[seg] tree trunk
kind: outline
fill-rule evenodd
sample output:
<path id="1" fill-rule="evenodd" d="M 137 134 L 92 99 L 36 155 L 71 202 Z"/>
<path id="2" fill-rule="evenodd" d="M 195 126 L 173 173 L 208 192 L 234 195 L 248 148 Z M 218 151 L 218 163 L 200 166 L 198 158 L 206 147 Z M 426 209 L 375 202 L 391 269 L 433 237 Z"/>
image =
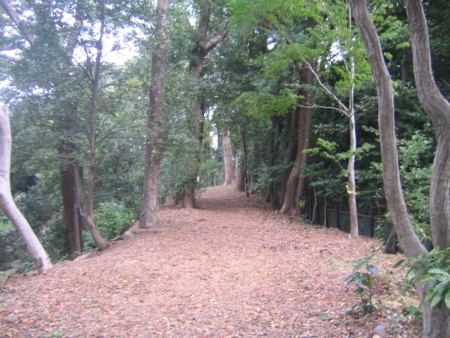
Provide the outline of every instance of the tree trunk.
<path id="1" fill-rule="evenodd" d="M 357 238 L 359 235 L 359 228 L 358 217 L 356 184 L 355 169 L 356 155 L 352 154 L 348 161 L 347 174 L 348 190 L 347 188 L 349 206 L 350 222 L 350 234 L 352 238 Z M 356 128 L 356 124 L 355 113 L 352 107 L 349 112 L 350 130 L 350 151 L 352 152 L 356 151 L 357 147 Z"/>
<path id="2" fill-rule="evenodd" d="M 444 250 L 450 246 L 450 216 L 449 212 L 450 158 L 450 104 L 436 85 L 432 69 L 430 45 L 426 18 L 421 1 L 417 0 L 407 0 L 405 3 L 409 24 L 415 81 L 421 105 L 432 121 L 436 134 L 437 145 L 432 170 L 430 189 L 430 222 L 434 247 Z M 445 305 L 441 303 L 436 308 L 424 311 L 424 332 L 427 337 L 450 337 L 450 318 Z"/>
<path id="3" fill-rule="evenodd" d="M 0 207 L 16 228 L 22 238 L 33 261 L 39 273 L 51 269 L 53 266 L 46 252 L 28 222 L 17 207 L 11 194 L 10 177 L 11 152 L 12 141 L 9 118 L 9 108 L 1 103 L 0 108 Z"/>
<path id="4" fill-rule="evenodd" d="M 369 60 L 375 80 L 379 98 L 379 126 L 385 195 L 389 211 L 400 243 L 407 257 L 416 257 L 422 254 L 427 254 L 427 250 L 422 244 L 415 232 L 410 220 L 402 192 L 399 170 L 397 148 L 395 132 L 394 107 L 394 97 L 392 85 L 377 32 L 368 12 L 366 0 L 350 0 L 355 19 L 360 30 L 367 50 Z M 423 307 L 424 337 L 443 338 L 449 336 L 446 314 L 441 305 L 431 310 L 428 303 L 424 303 Z M 418 287 L 419 297 L 423 300 L 425 292 L 423 284 Z M 424 44 L 420 45 L 419 48 L 425 48 Z M 436 157 L 440 156 L 437 151 Z"/>
<path id="5" fill-rule="evenodd" d="M 449 201 L 450 167 L 450 103 L 442 94 L 435 82 L 431 62 L 431 55 L 426 20 L 421 1 L 413 0 L 406 0 L 406 8 L 409 22 L 412 46 L 414 72 L 416 85 L 421 105 L 425 111 L 430 117 L 436 132 L 437 146 L 432 172 L 432 177 L 430 189 L 430 221 L 432 229 L 433 245 L 443 250 L 450 246 L 450 224 Z"/>
<path id="6" fill-rule="evenodd" d="M 150 89 L 150 104 L 151 114 L 149 114 L 149 126 L 150 136 L 147 140 L 145 175 L 139 225 L 139 228 L 150 228 L 155 226 L 158 220 L 157 216 L 158 198 L 159 180 L 161 157 L 161 138 L 162 134 L 161 130 L 164 108 L 164 82 L 168 44 L 168 22 L 169 0 L 158 0 L 157 5 L 157 17 L 155 29 L 156 47 L 152 60 L 151 88 Z"/>
<path id="7" fill-rule="evenodd" d="M 303 196 L 305 186 L 304 181 L 299 186 L 299 179 L 304 180 L 305 178 L 303 174 L 302 168 L 307 165 L 308 159 L 308 154 L 304 154 L 303 151 L 309 148 L 312 125 L 312 108 L 308 108 L 311 104 L 311 98 L 309 90 L 304 90 L 303 94 L 302 105 L 298 110 L 299 117 L 298 120 L 298 141 L 296 157 L 295 161 L 290 173 L 287 183 L 282 207 L 280 212 L 285 214 L 296 215 L 299 210 L 297 206 L 298 201 L 297 196 Z M 314 80 L 314 76 L 311 69 L 308 66 L 303 69 L 304 80 L 306 84 L 313 85 Z M 302 188 L 302 191 L 297 190 Z"/>
<path id="8" fill-rule="evenodd" d="M 285 124 L 284 129 L 288 129 L 286 137 L 282 138 L 288 140 L 284 150 L 283 163 L 285 166 L 295 161 L 298 143 L 298 124 L 299 115 L 296 111 L 296 113 L 290 113 L 285 120 Z M 280 194 L 281 198 L 280 204 L 284 204 L 284 198 L 286 194 L 287 183 L 289 178 L 290 172 L 292 169 L 292 164 L 283 171 Z"/>
<path id="9" fill-rule="evenodd" d="M 192 81 L 195 82 L 202 77 L 204 60 L 208 52 L 227 36 L 229 30 L 227 26 L 216 36 L 207 41 L 207 36 L 209 28 L 211 9 L 211 1 L 206 1 L 202 11 L 197 32 L 198 36 L 198 40 L 193 55 L 193 61 L 190 66 L 191 76 Z M 181 198 L 183 203 L 183 207 L 188 208 L 193 208 L 195 205 L 195 192 L 198 173 L 200 165 L 202 136 L 203 130 L 203 107 L 201 102 L 201 98 L 196 94 L 193 115 L 196 124 L 194 137 L 199 141 L 199 147 L 198 152 L 193 160 L 194 166 L 192 178 L 188 184 L 185 193 Z"/>
<path id="10" fill-rule="evenodd" d="M 267 159 L 267 166 L 270 171 L 268 178 L 268 185 L 267 189 L 266 202 L 270 204 L 271 208 L 274 209 L 275 207 L 275 194 L 274 179 L 274 175 L 271 168 L 274 166 L 275 160 L 275 137 L 277 126 L 277 122 L 276 117 L 272 117 L 272 127 L 269 134 L 268 146 Z"/>
<path id="11" fill-rule="evenodd" d="M 234 166 L 232 156 L 232 151 L 230 137 L 230 132 L 228 131 L 222 136 L 223 148 L 224 163 L 225 179 L 223 185 L 229 185 L 234 184 L 235 177 L 234 176 Z"/>
<path id="12" fill-rule="evenodd" d="M 69 257 L 73 256 L 75 252 L 81 253 L 83 250 L 83 237 L 79 209 L 73 206 L 79 205 L 76 187 L 76 165 L 72 163 L 67 163 L 61 169 L 61 178 L 62 194 L 64 217 L 64 221 L 67 233 L 68 248 L 67 249 Z"/>
<path id="13" fill-rule="evenodd" d="M 352 154 L 348 160 L 347 176 L 348 182 L 348 195 L 350 219 L 350 233 L 352 238 L 357 238 L 359 235 L 359 226 L 358 215 L 357 200 L 355 167 L 356 159 L 355 151 L 357 150 L 356 116 L 356 113 L 354 105 L 354 91 L 355 69 L 355 62 L 352 57 L 350 68 L 351 85 L 349 91 L 349 105 L 346 114 L 349 120 L 350 145 L 349 149 Z M 351 25 L 351 14 L 349 14 L 350 27 Z"/>
<path id="14" fill-rule="evenodd" d="M 243 145 L 241 145 L 238 149 L 237 151 L 236 158 L 235 181 L 235 190 L 240 192 L 244 192 L 245 190 L 245 151 L 243 147 Z"/>

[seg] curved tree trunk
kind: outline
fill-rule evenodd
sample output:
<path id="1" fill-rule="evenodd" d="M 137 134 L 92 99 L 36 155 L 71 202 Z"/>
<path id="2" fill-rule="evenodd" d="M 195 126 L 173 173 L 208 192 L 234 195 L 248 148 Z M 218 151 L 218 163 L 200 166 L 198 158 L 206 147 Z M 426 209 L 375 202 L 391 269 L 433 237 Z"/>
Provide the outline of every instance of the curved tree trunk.
<path id="1" fill-rule="evenodd" d="M 421 105 L 432 121 L 435 129 L 437 142 L 437 147 L 433 165 L 430 192 L 430 220 L 432 229 L 433 245 L 443 250 L 450 246 L 450 225 L 449 202 L 450 164 L 450 103 L 443 95 L 435 83 L 431 62 L 431 55 L 426 20 L 421 1 L 415 0 L 406 0 L 406 7 L 410 29 L 414 71 L 416 85 Z"/>
<path id="2" fill-rule="evenodd" d="M 7 106 L 1 104 L 0 107 L 0 207 L 16 228 L 25 243 L 29 253 L 32 258 L 38 272 L 42 272 L 51 269 L 53 266 L 45 250 L 26 219 L 17 207 L 14 201 L 11 193 L 10 178 L 11 152 L 12 141 L 9 118 L 9 110 Z"/>
<path id="3" fill-rule="evenodd" d="M 150 107 L 151 111 L 148 123 L 150 136 L 147 140 L 146 159 L 145 174 L 139 224 L 139 228 L 143 229 L 154 227 L 158 219 L 157 214 L 159 181 L 161 157 L 161 143 L 162 130 L 161 132 L 164 106 L 164 83 L 168 45 L 168 22 L 169 0 L 158 0 L 157 5 L 157 17 L 155 29 L 156 47 L 152 60 L 151 82 L 150 95 Z"/>
<path id="4" fill-rule="evenodd" d="M 450 104 L 436 85 L 432 69 L 430 45 L 425 14 L 421 1 L 417 0 L 407 0 L 405 3 L 409 24 L 415 81 L 421 105 L 432 121 L 436 134 L 437 146 L 433 164 L 430 188 L 430 221 L 432 232 L 433 246 L 442 250 L 447 249 L 450 245 L 449 187 L 450 183 Z M 445 304 L 440 303 L 434 310 L 424 312 L 424 329 L 426 337 L 450 337 L 450 319 Z"/>
<path id="5" fill-rule="evenodd" d="M 363 37 L 368 54 L 369 60 L 376 83 L 379 99 L 379 123 L 384 186 L 388 208 L 400 243 L 407 257 L 416 257 L 422 254 L 428 254 L 426 250 L 415 233 L 408 214 L 401 187 L 395 131 L 394 110 L 394 96 L 390 76 L 384 58 L 376 29 L 370 17 L 365 0 L 350 0 L 355 19 Z M 431 310 L 428 303 L 424 303 L 423 308 L 424 337 L 445 338 L 449 337 L 449 329 L 445 306 L 439 306 Z M 425 285 L 418 285 L 418 293 L 422 300 L 425 294 Z M 448 182 L 442 182 L 447 188 L 443 189 L 448 194 Z M 419 44 L 417 48 L 425 48 L 424 44 Z M 420 25 L 415 20 L 410 25 Z M 417 44 L 417 40 L 413 40 L 413 45 Z M 430 203 L 430 208 L 437 207 Z M 436 157 L 440 156 L 438 148 Z M 420 63 L 421 61 L 416 59 L 414 62 Z M 422 81 L 420 76 L 417 81 Z M 432 175 L 437 175 L 434 170 Z M 422 80 L 430 81 L 430 78 Z M 432 177 L 432 181 L 437 178 Z"/>

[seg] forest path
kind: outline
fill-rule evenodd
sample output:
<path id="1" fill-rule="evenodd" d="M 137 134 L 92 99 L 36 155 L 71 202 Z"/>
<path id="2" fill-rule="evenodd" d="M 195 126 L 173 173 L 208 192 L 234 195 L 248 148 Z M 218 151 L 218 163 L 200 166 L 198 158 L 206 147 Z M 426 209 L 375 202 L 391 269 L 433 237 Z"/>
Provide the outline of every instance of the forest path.
<path id="1" fill-rule="evenodd" d="M 352 273 L 354 260 L 370 255 L 378 244 L 375 240 L 364 238 L 350 240 L 348 235 L 335 229 L 313 228 L 267 209 L 262 200 L 256 196 L 246 199 L 245 194 L 235 192 L 231 187 L 208 188 L 200 197 L 197 209 L 164 208 L 160 212 L 160 227 L 168 231 L 143 234 L 127 240 L 118 242 L 105 252 L 98 252 L 83 260 L 61 263 L 43 276 L 32 273 L 11 278 L 2 289 L 0 307 L 0 337 L 245 337 L 265 335 L 271 337 L 341 337 L 368 336 L 375 327 L 385 322 L 381 314 L 371 318 L 357 319 L 344 313 L 359 301 L 352 290 L 347 291 L 345 278 Z M 398 304 L 401 290 L 395 284 L 378 286 L 379 296 L 391 301 L 395 295 Z M 400 258 L 377 253 L 383 259 L 374 262 L 387 277 L 392 272 L 392 264 Z M 405 336 L 415 337 L 414 328 L 398 321 L 394 328 L 408 331 Z"/>

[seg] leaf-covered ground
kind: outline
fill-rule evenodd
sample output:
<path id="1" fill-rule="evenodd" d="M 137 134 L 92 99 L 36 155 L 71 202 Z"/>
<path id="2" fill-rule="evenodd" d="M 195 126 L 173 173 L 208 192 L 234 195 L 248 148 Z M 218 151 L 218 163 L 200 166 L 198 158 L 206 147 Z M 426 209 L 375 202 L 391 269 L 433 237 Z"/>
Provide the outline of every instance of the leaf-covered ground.
<path id="1" fill-rule="evenodd" d="M 231 187 L 210 188 L 199 197 L 199 209 L 189 210 L 168 207 L 160 211 L 160 231 L 142 234 L 134 238 L 116 242 L 108 251 L 92 253 L 87 259 L 57 264 L 54 269 L 43 275 L 32 273 L 13 277 L 0 287 L 0 337 L 249 337 L 254 336 L 285 337 L 372 337 L 420 337 L 420 330 L 410 319 L 405 308 L 417 302 L 403 291 L 400 272 L 391 267 L 401 257 L 376 252 L 379 243 L 372 239 L 363 238 L 351 240 L 348 235 L 337 230 L 306 225 L 268 209 L 259 197 L 253 196 L 247 200 L 243 194 L 234 192 Z M 352 272 L 354 261 L 375 253 L 376 258 L 373 263 L 381 270 L 374 288 L 377 311 L 368 317 L 358 313 L 346 314 L 359 300 L 354 291 L 354 287 L 347 288 L 345 280 Z"/>

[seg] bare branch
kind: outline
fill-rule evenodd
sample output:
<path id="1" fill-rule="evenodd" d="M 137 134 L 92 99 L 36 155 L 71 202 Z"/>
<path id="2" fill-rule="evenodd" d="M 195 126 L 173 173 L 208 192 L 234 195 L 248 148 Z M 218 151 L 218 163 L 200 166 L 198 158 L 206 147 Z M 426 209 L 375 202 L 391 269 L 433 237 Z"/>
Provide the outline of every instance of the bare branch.
<path id="1" fill-rule="evenodd" d="M 11 56 L 1 53 L 0 52 L 0 57 L 6 59 L 15 63 L 19 63 L 20 61 L 20 60 Z"/>
<path id="2" fill-rule="evenodd" d="M 213 48 L 226 37 L 229 31 L 229 28 L 227 24 L 224 29 L 219 34 L 207 41 L 202 42 L 201 45 L 205 52 L 207 52 Z"/>
<path id="3" fill-rule="evenodd" d="M 23 22 L 11 4 L 10 1 L 6 0 L 0 0 L 0 4 L 3 8 L 7 14 L 15 24 L 21 33 L 31 46 L 35 43 L 35 37 L 29 31 L 25 26 Z"/>
<path id="4" fill-rule="evenodd" d="M 349 109 L 346 106 L 321 80 L 317 73 L 314 69 L 310 63 L 305 60 L 305 63 L 309 68 L 312 72 L 316 79 L 319 84 L 334 101 L 338 104 L 341 109 L 339 110 L 342 112 L 346 115 L 350 117 L 349 113 Z"/>

